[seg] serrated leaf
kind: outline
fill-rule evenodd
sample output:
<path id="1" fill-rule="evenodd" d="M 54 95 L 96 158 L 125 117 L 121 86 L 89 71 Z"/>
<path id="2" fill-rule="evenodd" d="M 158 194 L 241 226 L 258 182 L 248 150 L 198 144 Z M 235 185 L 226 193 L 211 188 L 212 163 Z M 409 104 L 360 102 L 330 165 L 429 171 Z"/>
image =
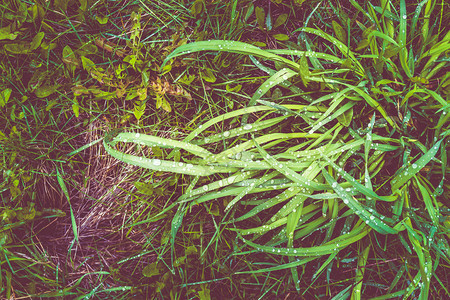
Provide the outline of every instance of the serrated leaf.
<path id="1" fill-rule="evenodd" d="M 173 266 L 176 267 L 183 265 L 186 263 L 186 256 L 180 256 L 182 257 L 178 257 L 173 263 Z"/>
<path id="2" fill-rule="evenodd" d="M 202 290 L 198 292 L 198 296 L 200 300 L 210 300 L 211 298 L 210 293 L 210 289 L 205 285 L 203 285 L 201 286 Z"/>
<path id="3" fill-rule="evenodd" d="M 161 108 L 167 112 L 169 112 L 169 114 L 172 110 L 170 105 L 166 99 L 165 96 L 162 101 Z"/>

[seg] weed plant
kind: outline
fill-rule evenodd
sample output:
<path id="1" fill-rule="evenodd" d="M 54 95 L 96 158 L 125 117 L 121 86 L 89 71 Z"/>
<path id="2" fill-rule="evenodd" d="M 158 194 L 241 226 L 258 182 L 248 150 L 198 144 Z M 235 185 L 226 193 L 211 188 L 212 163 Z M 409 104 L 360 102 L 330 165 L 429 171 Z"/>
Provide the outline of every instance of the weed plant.
<path id="1" fill-rule="evenodd" d="M 326 294 L 339 298 L 350 297 L 360 299 L 362 295 L 379 295 L 381 299 L 415 296 L 426 300 L 431 293 L 441 295 L 447 294 L 445 274 L 437 265 L 449 260 L 446 219 L 447 210 L 444 192 L 445 177 L 448 172 L 447 156 L 448 126 L 448 74 L 445 70 L 450 36 L 438 21 L 430 24 L 430 15 L 444 14 L 433 1 L 424 1 L 415 6 L 407 6 L 404 0 L 397 4 L 381 0 L 378 7 L 369 3 L 365 8 L 350 0 L 351 7 L 359 12 L 352 20 L 338 8 L 329 4 L 337 16 L 326 29 L 302 27 L 294 31 L 299 33 L 297 45 L 283 49 L 263 49 L 248 43 L 223 40 L 200 41 L 180 46 L 165 59 L 162 69 L 172 65 L 176 57 L 199 52 L 230 52 L 248 56 L 254 66 L 270 74 L 253 95 L 244 108 L 221 114 L 198 126 L 181 141 L 136 133 L 120 133 L 113 138 L 104 140 L 104 146 L 109 154 L 127 163 L 160 172 L 168 172 L 196 176 L 178 199 L 145 220 L 129 225 L 134 226 L 169 216 L 170 255 L 173 269 L 180 265 L 179 260 L 187 260 L 189 246 L 183 254 L 176 249 L 180 229 L 192 226 L 183 224 L 185 215 L 200 205 L 210 214 L 215 228 L 210 239 L 201 246 L 201 257 L 221 247 L 224 232 L 235 232 L 235 238 L 225 261 L 242 256 L 244 265 L 233 275 L 251 274 L 253 279 L 251 284 L 262 285 L 264 291 L 287 292 L 290 285 L 303 294 L 323 277 Z M 166 159 L 126 154 L 114 148 L 117 143 L 172 149 Z M 343 261 L 353 262 L 352 273 L 345 279 L 333 274 Z M 157 275 L 159 266 L 158 261 L 149 268 L 147 276 Z M 263 8 L 256 7 L 258 23 L 262 27 Z M 224 258 L 216 255 L 212 263 L 218 267 L 223 264 Z M 369 266 L 383 268 L 382 261 L 388 261 L 387 270 L 377 272 Z M 315 83 L 320 90 L 312 93 L 303 92 Z M 284 275 L 282 282 L 273 279 L 272 272 Z M 392 255 L 387 249 L 393 245 L 402 246 Z M 291 92 L 280 97 L 278 85 Z M 208 73 L 202 77 L 206 81 L 213 81 Z M 211 276 L 207 283 L 215 282 L 217 277 Z M 279 270 L 290 271 L 290 277 L 286 275 Z M 300 101 L 291 100 L 298 95 Z"/>
<path id="2" fill-rule="evenodd" d="M 448 293 L 449 184 L 448 180 L 449 92 L 448 53 L 450 45 L 448 3 L 439 0 L 409 1 L 216 1 L 6 1 L 0 8 L 0 132 L 1 168 L 0 298 L 119 299 L 252 298 L 327 298 L 340 299 L 445 298 Z"/>

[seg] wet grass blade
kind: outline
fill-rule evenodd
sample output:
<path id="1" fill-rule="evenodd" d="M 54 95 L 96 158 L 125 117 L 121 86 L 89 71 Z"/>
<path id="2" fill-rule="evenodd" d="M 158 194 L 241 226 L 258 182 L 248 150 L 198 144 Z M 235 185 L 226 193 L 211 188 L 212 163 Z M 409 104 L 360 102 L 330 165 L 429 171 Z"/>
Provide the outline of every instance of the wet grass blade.
<path id="1" fill-rule="evenodd" d="M 64 182 L 64 180 L 61 175 L 58 168 L 56 168 L 56 174 L 57 180 L 61 188 L 61 189 L 67 200 L 69 205 L 71 220 L 72 224 L 72 228 L 74 235 L 74 241 L 75 239 L 78 243 L 78 230 L 76 220 L 73 211 L 72 206 L 70 201 L 70 197 L 66 186 Z"/>
<path id="2" fill-rule="evenodd" d="M 283 63 L 295 70 L 299 70 L 299 65 L 293 61 L 292 61 L 280 56 L 261 49 L 253 45 L 247 43 L 235 41 L 217 40 L 213 40 L 211 41 L 202 41 L 186 44 L 181 46 L 176 49 L 166 57 L 161 67 L 162 68 L 172 59 L 179 56 L 201 51 L 222 51 L 234 53 L 247 55 L 251 55 L 265 59 L 276 61 Z"/>
<path id="3" fill-rule="evenodd" d="M 441 139 L 435 144 L 431 147 L 431 149 L 415 162 L 410 165 L 404 169 L 404 171 L 399 174 L 394 178 L 392 179 L 391 184 L 392 191 L 395 193 L 397 191 L 407 182 L 414 176 L 434 158 L 439 149 L 440 144 L 443 140 Z"/>
<path id="4" fill-rule="evenodd" d="M 395 234 L 399 231 L 392 228 L 383 221 L 382 221 L 381 217 L 384 218 L 384 216 L 378 217 L 372 212 L 362 206 L 360 202 L 353 197 L 348 194 L 336 181 L 328 172 L 323 169 L 322 173 L 326 180 L 330 185 L 336 193 L 351 210 L 362 219 L 365 223 L 378 232 L 384 234 Z"/>

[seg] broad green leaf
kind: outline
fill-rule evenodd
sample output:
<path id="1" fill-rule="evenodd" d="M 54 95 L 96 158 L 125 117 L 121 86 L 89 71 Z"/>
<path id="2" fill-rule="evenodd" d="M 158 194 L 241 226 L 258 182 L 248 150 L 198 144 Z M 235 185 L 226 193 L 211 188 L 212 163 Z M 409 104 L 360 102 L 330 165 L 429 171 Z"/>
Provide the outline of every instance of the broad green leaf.
<path id="1" fill-rule="evenodd" d="M 80 64 L 75 54 L 70 47 L 71 46 L 66 45 L 63 49 L 62 55 L 62 59 L 63 61 L 67 66 L 73 77 L 74 75 L 75 70 L 79 65 Z"/>
<path id="2" fill-rule="evenodd" d="M 201 72 L 201 77 L 207 82 L 214 83 L 216 80 L 216 78 L 212 70 L 208 68 Z"/>
<path id="3" fill-rule="evenodd" d="M 204 1 L 202 0 L 196 0 L 193 4 L 190 9 L 191 14 L 195 17 L 198 15 L 202 13 L 203 9 Z"/>
<path id="4" fill-rule="evenodd" d="M 306 59 L 306 55 L 303 55 L 300 60 L 299 65 L 300 66 L 299 71 L 302 81 L 304 86 L 307 87 L 309 82 L 311 73 L 310 72 L 307 57 Z"/>
<path id="5" fill-rule="evenodd" d="M 36 50 L 39 46 L 40 46 L 45 34 L 43 33 L 45 32 L 40 32 L 36 34 L 36 35 L 33 39 L 30 44 L 30 51 Z"/>
<path id="6" fill-rule="evenodd" d="M 47 85 L 43 85 L 39 87 L 38 87 L 34 92 L 37 97 L 39 98 L 43 98 L 47 97 L 52 94 L 56 92 L 59 86 L 60 85 L 50 85 L 52 86 Z"/>
<path id="7" fill-rule="evenodd" d="M 110 17 L 106 16 L 97 15 L 96 18 L 97 22 L 102 25 L 108 24 L 107 23 L 109 19 L 109 18 Z"/>
<path id="8" fill-rule="evenodd" d="M 69 1 L 70 0 L 54 0 L 54 5 L 58 12 L 66 12 L 68 7 Z"/>
<path id="9" fill-rule="evenodd" d="M 369 34 L 368 38 L 373 37 L 371 36 L 376 36 L 381 38 L 385 40 L 398 47 L 399 46 L 397 42 L 394 39 L 387 35 L 381 32 L 374 30 Z"/>
<path id="10" fill-rule="evenodd" d="M 356 180 L 348 173 L 341 167 L 338 166 L 323 153 L 321 153 L 323 159 L 330 165 L 345 179 L 353 186 L 357 189 L 357 191 L 365 195 L 370 198 L 374 198 L 383 201 L 391 202 L 396 200 L 398 198 L 395 196 L 381 196 L 377 195 L 374 191 L 368 188 L 361 184 Z"/>
<path id="11" fill-rule="evenodd" d="M 0 40 L 15 40 L 18 35 L 18 33 L 11 33 L 11 29 L 9 24 L 8 26 L 0 28 Z"/>
<path id="12" fill-rule="evenodd" d="M 158 262 L 154 262 L 154 263 L 148 265 L 142 270 L 142 274 L 146 277 L 150 277 L 161 274 L 160 273 L 160 267 L 158 267 Z"/>
<path id="13" fill-rule="evenodd" d="M 340 24 L 333 20 L 332 22 L 332 26 L 338 40 L 340 40 L 342 43 L 347 44 L 347 33 L 342 27 Z"/>
<path id="14" fill-rule="evenodd" d="M 16 54 L 25 54 L 29 53 L 30 49 L 30 47 L 28 43 L 14 43 L 12 44 L 6 44 L 3 46 L 5 50 L 11 53 Z"/>
<path id="15" fill-rule="evenodd" d="M 353 107 L 343 113 L 337 116 L 337 119 L 339 123 L 346 127 L 348 127 L 350 124 L 353 118 Z"/>
<path id="16" fill-rule="evenodd" d="M 78 119 L 79 115 L 79 111 L 80 107 L 78 101 L 75 99 L 74 98 L 74 103 L 72 105 L 72 109 L 75 115 L 75 117 L 77 117 Z"/>
<path id="17" fill-rule="evenodd" d="M 4 107 L 8 102 L 10 98 L 12 91 L 12 89 L 11 88 L 7 88 L 0 92 L 0 107 Z"/>
<path id="18" fill-rule="evenodd" d="M 433 204 L 432 195 L 427 189 L 424 185 L 421 184 L 417 178 L 416 177 L 416 182 L 418 187 L 419 187 L 420 194 L 422 195 L 422 199 L 429 214 L 431 219 L 434 226 L 439 227 L 439 219 L 438 214 L 439 208 L 437 207 Z"/>
<path id="19" fill-rule="evenodd" d="M 255 13 L 257 21 L 258 24 L 260 29 L 262 30 L 264 29 L 265 17 L 265 13 L 264 8 L 258 6 L 257 8 L 256 6 Z"/>
<path id="20" fill-rule="evenodd" d="M 285 34 L 274 34 L 273 37 L 278 40 L 281 41 L 285 41 L 289 40 L 289 36 Z"/>
<path id="21" fill-rule="evenodd" d="M 83 69 L 89 72 L 91 69 L 95 69 L 95 63 L 91 60 L 88 58 L 84 56 L 81 56 L 82 63 L 83 67 Z"/>
<path id="22" fill-rule="evenodd" d="M 282 14 L 278 16 L 275 22 L 274 27 L 275 28 L 276 28 L 284 24 L 286 21 L 288 17 L 288 14 Z"/>
<path id="23" fill-rule="evenodd" d="M 300 31 L 309 33 L 314 34 L 334 44 L 337 49 L 341 52 L 344 57 L 348 57 L 352 59 L 353 63 L 355 64 L 355 68 L 354 71 L 358 74 L 362 76 L 364 76 L 364 69 L 363 67 L 352 51 L 347 47 L 347 44 L 342 42 L 336 38 L 330 35 L 319 29 L 316 29 L 304 27 L 296 30 L 294 32 Z"/>
<path id="24" fill-rule="evenodd" d="M 148 196 L 153 196 L 154 190 L 154 185 L 150 183 L 138 182 L 134 182 L 134 185 L 140 193 L 142 193 Z"/>
<path id="25" fill-rule="evenodd" d="M 358 259 L 358 267 L 356 271 L 355 281 L 356 285 L 353 289 L 352 292 L 351 299 L 358 300 L 362 299 L 361 298 L 361 291 L 363 283 L 364 275 L 368 258 L 369 253 L 371 248 L 370 245 L 360 252 Z"/>

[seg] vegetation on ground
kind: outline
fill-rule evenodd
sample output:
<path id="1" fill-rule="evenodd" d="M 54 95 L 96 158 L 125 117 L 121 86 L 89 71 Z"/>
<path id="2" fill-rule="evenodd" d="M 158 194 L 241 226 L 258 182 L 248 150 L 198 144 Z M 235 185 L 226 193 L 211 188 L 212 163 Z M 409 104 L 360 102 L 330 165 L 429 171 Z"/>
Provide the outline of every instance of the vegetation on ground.
<path id="1" fill-rule="evenodd" d="M 449 139 L 450 133 L 449 4 L 444 0 L 402 1 L 365 1 L 231 0 L 103 1 L 81 0 L 30 1 L 10 0 L 0 5 L 0 201 L 0 293 L 2 299 L 182 299 L 301 298 L 360 299 L 442 299 L 449 295 L 448 280 L 450 224 Z"/>

